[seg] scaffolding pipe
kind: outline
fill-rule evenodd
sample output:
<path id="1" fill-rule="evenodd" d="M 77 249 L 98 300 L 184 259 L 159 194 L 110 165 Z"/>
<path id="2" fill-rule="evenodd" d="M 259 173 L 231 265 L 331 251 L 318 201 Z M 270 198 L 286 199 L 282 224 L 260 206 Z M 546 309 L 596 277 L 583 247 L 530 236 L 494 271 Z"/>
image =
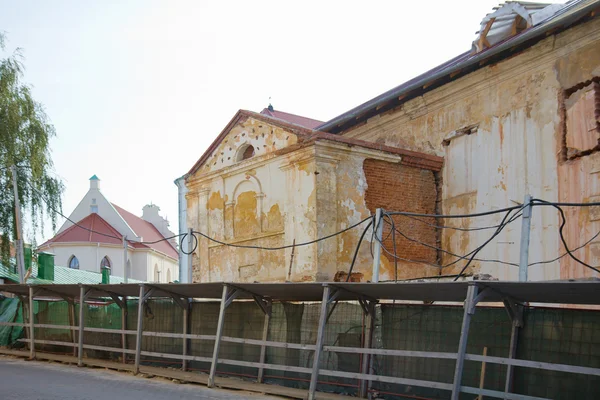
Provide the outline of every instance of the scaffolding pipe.
<path id="1" fill-rule="evenodd" d="M 226 304 L 229 292 L 229 287 L 224 284 L 223 289 L 218 322 L 217 329 L 214 346 L 213 353 L 212 361 L 208 381 L 208 387 L 214 387 L 217 364 L 218 364 L 218 357 L 222 334 L 225 316 Z"/>
<path id="2" fill-rule="evenodd" d="M 467 296 L 464 305 L 464 311 L 460 337 L 455 367 L 455 371 L 452 391 L 451 400 L 459 400 L 460 390 L 464 365 L 467 343 L 471 318 L 475 311 L 476 305 L 474 301 L 477 295 L 478 289 L 476 285 L 468 285 Z"/>
<path id="3" fill-rule="evenodd" d="M 308 396 L 308 400 L 315 400 L 319 367 L 319 362 L 322 351 L 324 340 L 325 327 L 327 319 L 328 306 L 330 295 L 330 286 L 324 285 L 318 330 L 315 347 L 311 377 Z"/>
<path id="4" fill-rule="evenodd" d="M 141 284 L 140 287 L 138 307 L 137 324 L 136 341 L 135 360 L 134 371 L 134 375 L 139 373 L 140 360 L 141 354 L 142 335 L 143 315 L 143 306 L 144 302 L 145 288 L 143 284 Z"/>
<path id="5" fill-rule="evenodd" d="M 519 277 L 519 281 L 524 282 L 528 281 L 529 244 L 530 245 L 531 216 L 532 207 L 531 204 L 532 197 L 528 193 L 524 198 L 522 217 L 522 223 L 520 247 Z"/>
<path id="6" fill-rule="evenodd" d="M 30 359 L 34 360 L 36 355 L 35 352 L 35 344 L 34 335 L 35 337 L 34 328 L 34 312 L 33 287 L 29 285 L 29 313 L 30 335 Z"/>
<path id="7" fill-rule="evenodd" d="M 78 366 L 81 367 L 83 366 L 83 359 L 82 361 L 83 353 L 83 346 L 84 324 L 84 310 L 86 293 L 86 289 L 84 286 L 80 286 L 80 299 L 79 320 L 79 324 L 78 347 Z"/>
<path id="8" fill-rule="evenodd" d="M 374 245 L 373 257 L 373 267 L 372 282 L 376 283 L 379 282 L 379 275 L 381 259 L 381 244 L 383 232 L 382 213 L 382 208 L 376 208 L 375 222 L 372 229 L 375 230 L 375 235 L 376 237 Z M 351 277 L 348 278 L 351 279 Z"/>

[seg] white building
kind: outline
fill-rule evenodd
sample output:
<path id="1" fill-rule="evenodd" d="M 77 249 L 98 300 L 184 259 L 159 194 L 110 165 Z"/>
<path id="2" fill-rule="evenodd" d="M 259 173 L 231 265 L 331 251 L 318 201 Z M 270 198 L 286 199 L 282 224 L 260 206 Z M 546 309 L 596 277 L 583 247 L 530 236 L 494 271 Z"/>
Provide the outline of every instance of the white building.
<path id="1" fill-rule="evenodd" d="M 178 253 L 176 240 L 163 240 L 174 235 L 169 229 L 169 222 L 159 215 L 159 207 L 151 204 L 144 207 L 141 218 L 108 201 L 100 190 L 100 179 L 94 175 L 90 179 L 90 189 L 70 215 L 69 219 L 78 223 L 65 222 L 54 237 L 38 247 L 38 251 L 52 252 L 55 256 L 55 264 L 99 273 L 102 267 L 110 266 L 112 275 L 124 277 L 127 269 L 127 277 L 139 280 L 165 283 L 179 280 Z M 127 238 L 127 264 L 125 269 L 123 237 Z"/>

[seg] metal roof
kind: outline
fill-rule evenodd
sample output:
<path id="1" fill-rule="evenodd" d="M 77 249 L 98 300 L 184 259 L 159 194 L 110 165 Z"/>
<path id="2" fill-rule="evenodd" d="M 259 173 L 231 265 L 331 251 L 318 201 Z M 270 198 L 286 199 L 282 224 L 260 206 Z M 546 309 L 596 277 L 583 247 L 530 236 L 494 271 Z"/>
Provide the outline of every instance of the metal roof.
<path id="1" fill-rule="evenodd" d="M 317 130 L 334 133 L 343 131 L 371 117 L 393 108 L 404 102 L 425 92 L 433 89 L 485 66 L 487 61 L 492 59 L 497 61 L 525 48 L 529 47 L 546 37 L 546 33 L 565 29 L 582 19 L 597 9 L 600 5 L 600 0 L 575 0 L 567 4 L 552 17 L 528 29 L 481 52 L 474 54 L 468 51 L 362 104 L 340 115 L 317 127 Z"/>
<path id="2" fill-rule="evenodd" d="M 103 284 L 86 285 L 92 298 L 101 298 L 111 294 L 119 296 L 138 297 L 141 285 L 154 290 L 150 297 L 169 297 L 173 295 L 186 298 L 221 299 L 223 285 L 228 285 L 242 290 L 239 299 L 251 299 L 256 295 L 278 301 L 321 301 L 324 285 L 342 289 L 336 299 L 342 301 L 355 300 L 359 297 L 381 300 L 388 300 L 454 302 L 461 302 L 465 300 L 469 285 L 478 285 L 481 293 L 485 287 L 486 297 L 481 301 L 490 302 L 500 302 L 507 297 L 520 302 L 555 304 L 580 304 L 585 305 L 600 304 L 600 280 L 581 281 L 512 282 L 498 281 L 442 282 L 378 283 L 208 283 L 182 284 Z M 42 284 L 30 286 L 35 289 L 35 297 L 79 297 L 81 285 L 59 285 Z M 23 295 L 28 295 L 29 285 L 0 285 L 0 291 Z"/>

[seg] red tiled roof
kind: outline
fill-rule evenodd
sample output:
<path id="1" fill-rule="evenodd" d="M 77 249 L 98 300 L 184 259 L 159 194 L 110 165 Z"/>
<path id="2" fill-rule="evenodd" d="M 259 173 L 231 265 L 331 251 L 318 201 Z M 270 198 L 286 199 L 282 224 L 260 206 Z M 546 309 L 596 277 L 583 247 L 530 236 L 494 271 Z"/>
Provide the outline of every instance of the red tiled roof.
<path id="1" fill-rule="evenodd" d="M 165 237 L 158 231 L 154 225 L 112 203 L 111 203 L 117 211 L 138 236 L 142 237 L 144 242 L 149 242 L 158 241 L 160 242 L 144 245 L 178 260 L 178 251 L 173 247 L 169 241 L 165 240 L 159 241 Z"/>
<path id="2" fill-rule="evenodd" d="M 92 213 L 79 221 L 76 226 L 74 224 L 40 246 L 41 247 L 54 243 L 77 242 L 88 242 L 121 245 L 123 240 L 119 239 L 122 235 L 107 222 L 96 213 Z"/>
<path id="3" fill-rule="evenodd" d="M 269 110 L 269 108 L 265 108 L 259 113 L 261 114 L 276 118 L 291 123 L 305 127 L 310 129 L 314 129 L 318 126 L 323 124 L 324 122 L 305 117 L 300 116 L 280 111 L 274 110 Z"/>

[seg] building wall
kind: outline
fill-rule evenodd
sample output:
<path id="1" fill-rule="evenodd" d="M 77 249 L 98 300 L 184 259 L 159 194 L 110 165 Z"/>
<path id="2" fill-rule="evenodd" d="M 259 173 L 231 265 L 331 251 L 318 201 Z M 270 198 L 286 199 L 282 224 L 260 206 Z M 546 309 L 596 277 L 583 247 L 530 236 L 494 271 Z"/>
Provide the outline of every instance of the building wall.
<path id="1" fill-rule="evenodd" d="M 124 276 L 123 259 L 123 247 L 102 245 L 78 244 L 74 243 L 72 244 L 54 244 L 45 250 L 54 254 L 55 265 L 68 267 L 71 256 L 75 255 L 78 259 L 81 270 L 96 272 L 101 272 L 100 267 L 100 263 L 103 257 L 107 256 L 111 263 L 111 274 L 117 276 Z M 139 265 L 133 264 L 133 270 L 138 269 Z M 131 257 L 132 252 L 128 251 L 129 257 Z"/>
<path id="2" fill-rule="evenodd" d="M 286 226 L 290 226 L 290 232 L 296 230 L 298 242 L 311 238 L 304 222 L 294 220 L 294 213 L 311 207 L 309 196 L 314 187 L 314 178 L 300 171 L 305 167 L 305 158 L 294 156 L 276 157 L 274 152 L 297 142 L 296 135 L 252 118 L 248 118 L 235 126 L 209 159 L 194 176 L 188 178 L 186 183 L 189 191 L 186 197 L 188 226 L 213 238 L 234 245 L 268 247 L 277 247 L 292 243 L 292 239 L 286 238 L 284 232 Z M 214 242 L 202 237 L 193 256 L 193 282 L 228 281 L 281 281 L 287 279 L 288 271 L 285 265 L 285 250 L 273 251 L 235 248 Z M 309 265 L 311 254 L 310 249 L 300 248 L 295 255 L 301 265 Z M 236 161 L 247 144 L 255 147 L 255 156 L 247 160 Z M 284 213 L 292 208 L 293 200 L 297 202 L 293 212 Z"/>
<path id="3" fill-rule="evenodd" d="M 597 143 L 597 133 L 589 130 L 592 140 L 576 138 L 578 128 L 566 116 L 578 115 L 577 99 L 566 98 L 571 87 L 589 85 L 592 79 L 600 75 L 600 21 L 596 19 L 544 40 L 520 54 L 486 67 L 406 102 L 396 109 L 372 118 L 365 124 L 347 132 L 346 136 L 443 156 L 446 160 L 442 176 L 441 211 L 446 214 L 459 214 L 493 210 L 521 203 L 526 194 L 549 201 L 580 202 L 600 199 L 600 187 L 598 183 L 600 159 L 596 148 L 590 148 L 590 142 Z M 559 217 L 556 210 L 546 207 L 536 207 L 533 212 L 530 248 L 530 262 L 554 259 L 563 253 L 558 236 Z M 594 209 L 572 208 L 567 210 L 568 222 L 565 231 L 570 247 L 575 247 L 600 230 L 599 214 Z M 488 260 L 497 259 L 514 263 L 519 262 L 520 221 L 511 224 L 489 245 L 478 254 L 478 258 Z M 564 256 L 560 261 L 529 267 L 529 280 L 585 277 L 595 274 Z M 474 249 L 491 236 L 491 231 L 464 232 L 445 228 L 442 232 L 442 248 L 461 255 Z M 466 272 L 491 274 L 495 278 L 517 280 L 518 268 L 491 262 L 476 261 Z M 500 223 L 503 215 L 498 214 L 491 217 L 437 221 L 458 228 L 491 226 Z M 574 254 L 594 265 L 600 264 L 600 242 L 595 242 Z M 442 269 L 444 274 L 457 274 L 464 264 L 460 262 Z M 457 259 L 445 253 L 441 261 L 445 266 Z M 567 127 L 575 131 L 570 137 L 564 138 Z M 581 149 L 579 158 L 565 158 Z M 566 149 L 565 143 L 575 148 Z"/>
<path id="4" fill-rule="evenodd" d="M 193 256 L 193 280 L 197 282 L 226 281 L 261 282 L 342 280 L 350 267 L 360 235 L 366 227 L 366 223 L 356 228 L 317 243 L 304 244 L 340 231 L 372 215 L 365 198 L 368 184 L 363 166 L 366 160 L 380 160 L 389 164 L 392 172 L 384 178 L 396 182 L 394 167 L 401 162 L 401 157 L 361 147 L 319 140 L 306 146 L 297 146 L 298 139 L 277 127 L 250 118 L 237 124 L 221 143 L 227 143 L 226 149 L 221 145 L 215 151 L 216 157 L 210 158 L 208 168 L 204 165 L 186 181 L 189 192 L 186 197 L 188 226 L 229 246 L 201 237 L 196 251 Z M 372 277 L 371 235 L 367 234 L 358 252 L 353 271 L 353 280 L 369 281 Z M 435 206 L 436 191 L 432 173 L 424 173 L 423 180 L 430 178 L 430 185 L 423 184 L 410 196 L 403 196 L 404 200 L 418 202 L 414 209 L 432 210 Z M 277 140 L 288 139 L 278 151 L 257 154 L 248 160 L 231 162 L 249 141 L 254 142 L 258 137 L 261 142 L 278 144 Z M 382 256 L 382 280 L 395 279 L 389 258 Z M 419 169 L 399 169 L 407 177 L 420 176 Z M 412 275 L 431 274 L 414 268 Z M 263 249 L 283 246 L 288 248 L 276 250 Z M 237 248 L 230 245 L 253 246 L 250 248 Z M 420 190 L 430 190 L 425 197 Z M 426 240 L 436 240 L 434 234 Z M 376 199 L 370 206 L 377 207 Z M 222 163 L 223 167 L 212 169 Z"/>
<path id="5" fill-rule="evenodd" d="M 123 248 L 119 246 L 97 245 L 81 244 L 73 243 L 71 244 L 55 244 L 44 250 L 55 254 L 55 265 L 68 267 L 70 258 L 74 255 L 78 258 L 81 270 L 96 272 L 101 272 L 100 268 L 100 264 L 103 257 L 107 256 L 111 263 L 111 275 L 124 277 L 123 256 Z M 171 282 L 179 279 L 178 265 L 177 261 L 149 249 L 137 249 L 128 251 L 128 259 L 131 263 L 130 278 L 143 281 L 154 281 L 154 266 L 158 265 L 161 272 L 161 283 L 168 283 L 166 279 L 169 272 L 171 277 Z"/>
<path id="6" fill-rule="evenodd" d="M 377 208 L 393 211 L 405 211 L 426 214 L 435 214 L 437 193 L 434 172 L 414 167 L 370 159 L 366 159 L 363 164 L 368 187 L 365 195 L 367 207 L 373 214 Z M 398 260 L 398 270 L 396 275 L 393 255 L 383 252 L 388 262 L 383 265 L 390 270 L 384 272 L 391 277 L 404 279 L 438 275 L 440 271 L 436 266 L 438 255 L 435 249 L 437 238 L 437 232 L 434 226 L 436 220 L 432 218 L 420 218 L 429 224 L 424 224 L 412 218 L 401 216 L 391 216 L 396 229 L 395 236 L 397 255 L 404 260 Z M 394 241 L 392 226 L 384 223 L 383 233 L 384 245 L 389 251 L 393 251 Z M 400 232 L 409 233 L 412 240 L 402 236 Z M 425 246 L 419 243 L 424 243 L 432 247 Z"/>

